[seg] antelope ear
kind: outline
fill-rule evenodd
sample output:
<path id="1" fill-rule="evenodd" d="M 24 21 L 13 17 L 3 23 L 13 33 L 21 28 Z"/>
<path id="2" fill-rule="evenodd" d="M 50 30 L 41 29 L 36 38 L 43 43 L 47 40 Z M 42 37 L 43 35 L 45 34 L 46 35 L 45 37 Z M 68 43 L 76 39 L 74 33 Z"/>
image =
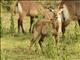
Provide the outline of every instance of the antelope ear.
<path id="1" fill-rule="evenodd" d="M 52 12 L 54 12 L 54 10 L 52 9 L 49 10 Z"/>
<path id="2" fill-rule="evenodd" d="M 54 9 L 50 7 L 48 9 L 52 12 L 54 12 Z"/>

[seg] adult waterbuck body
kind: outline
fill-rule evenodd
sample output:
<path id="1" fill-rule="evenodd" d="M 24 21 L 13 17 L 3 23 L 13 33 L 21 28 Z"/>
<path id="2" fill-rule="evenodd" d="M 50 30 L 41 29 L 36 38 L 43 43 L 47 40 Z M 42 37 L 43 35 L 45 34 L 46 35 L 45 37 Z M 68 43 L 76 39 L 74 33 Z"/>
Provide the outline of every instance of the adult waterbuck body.
<path id="1" fill-rule="evenodd" d="M 62 14 L 61 12 L 62 16 L 61 19 L 62 17 L 62 32 L 64 36 L 65 31 L 65 27 L 72 21 L 76 21 L 77 20 L 80 26 L 80 1 L 68 0 L 60 0 L 62 1 L 58 4 L 59 8 L 59 9 L 63 9 Z"/>
<path id="2" fill-rule="evenodd" d="M 23 26 L 23 20 L 25 16 L 30 16 L 30 27 L 29 31 L 31 32 L 31 27 L 34 20 L 33 21 L 34 17 L 37 17 L 40 13 L 44 13 L 42 11 L 44 10 L 41 4 L 37 1 L 25 1 L 21 0 L 17 2 L 17 6 L 19 14 L 18 25 L 18 33 L 20 31 L 20 27 L 21 27 L 23 34 L 25 32 Z"/>

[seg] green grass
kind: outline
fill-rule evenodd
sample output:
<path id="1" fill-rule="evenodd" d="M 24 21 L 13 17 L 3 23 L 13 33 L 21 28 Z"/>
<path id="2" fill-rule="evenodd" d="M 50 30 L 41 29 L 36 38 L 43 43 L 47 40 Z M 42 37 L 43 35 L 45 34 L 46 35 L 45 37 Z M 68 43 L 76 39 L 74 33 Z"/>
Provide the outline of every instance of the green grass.
<path id="1" fill-rule="evenodd" d="M 80 60 L 80 29 L 78 25 L 77 26 L 76 30 L 75 28 L 75 24 L 73 21 L 66 29 L 65 38 L 60 40 L 60 42 L 58 46 L 59 47 L 55 46 L 54 40 L 53 40 L 51 35 L 48 35 L 45 39 L 43 43 L 44 49 L 44 56 L 42 53 L 38 44 L 38 42 L 36 42 L 37 45 L 33 47 L 32 51 L 33 50 L 31 54 L 29 48 L 29 47 L 32 36 L 28 31 L 29 29 L 29 25 L 30 27 L 29 22 L 29 18 L 25 18 L 24 22 L 23 22 L 24 24 L 24 28 L 27 33 L 26 34 L 18 33 L 17 32 L 17 23 L 18 15 L 15 15 L 14 17 L 14 21 L 15 27 L 14 25 L 15 31 L 15 33 L 11 33 L 9 32 L 10 28 L 10 14 L 8 13 L 2 13 L 2 21 L 1 19 L 2 23 L 2 29 L 3 33 L 2 31 L 1 44 L 1 60 Z M 36 49 L 37 51 L 34 50 Z M 75 33 L 76 31 L 76 35 Z"/>

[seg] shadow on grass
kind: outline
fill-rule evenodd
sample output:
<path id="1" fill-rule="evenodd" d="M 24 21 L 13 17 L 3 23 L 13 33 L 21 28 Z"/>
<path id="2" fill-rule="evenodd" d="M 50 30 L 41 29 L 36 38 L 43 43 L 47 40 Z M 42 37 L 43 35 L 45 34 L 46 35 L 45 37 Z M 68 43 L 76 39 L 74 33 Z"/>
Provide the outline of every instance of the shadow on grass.
<path id="1" fill-rule="evenodd" d="M 32 36 L 32 34 L 30 33 L 24 33 L 26 34 L 20 33 L 15 33 L 17 32 L 13 33 L 8 32 L 4 33 L 3 33 L 1 37 L 2 38 L 10 38 L 16 40 L 29 40 L 27 39 L 31 40 Z"/>

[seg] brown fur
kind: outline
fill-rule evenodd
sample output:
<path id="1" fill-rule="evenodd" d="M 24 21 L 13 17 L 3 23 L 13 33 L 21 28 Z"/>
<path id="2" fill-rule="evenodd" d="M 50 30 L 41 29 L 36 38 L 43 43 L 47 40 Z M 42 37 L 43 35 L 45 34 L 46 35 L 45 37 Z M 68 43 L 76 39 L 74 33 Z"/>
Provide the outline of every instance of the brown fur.
<path id="1" fill-rule="evenodd" d="M 70 22 L 75 20 L 79 21 L 78 22 L 80 26 L 80 1 L 76 1 L 68 0 L 62 0 L 59 4 L 59 9 L 63 8 L 63 4 L 65 4 L 67 7 L 70 14 L 70 18 L 67 20 L 63 20 L 62 23 L 62 29 L 63 35 L 65 33 L 65 29 L 67 25 L 69 25 Z M 64 13 L 65 13 L 65 12 L 64 11 Z"/>
<path id="2" fill-rule="evenodd" d="M 31 33 L 31 27 L 34 20 L 33 21 L 34 17 L 38 16 L 38 14 L 43 14 L 44 9 L 40 3 L 36 1 L 27 1 L 19 0 L 21 1 L 17 1 L 20 3 L 22 7 L 22 13 L 19 12 L 18 27 L 18 31 L 20 31 L 20 26 L 21 26 L 23 33 L 24 31 L 22 22 L 24 18 L 26 15 L 29 16 L 30 16 L 30 30 L 29 30 Z M 20 22 L 21 22 L 21 23 L 20 24 Z"/>
<path id="3" fill-rule="evenodd" d="M 62 23 L 59 23 L 56 17 L 58 17 L 53 13 L 55 12 L 51 12 L 47 9 L 46 8 L 45 12 L 48 12 L 44 14 L 44 18 L 36 22 L 35 26 L 33 28 L 33 37 L 31 41 L 31 43 L 29 48 L 31 51 L 31 48 L 38 38 L 41 38 L 39 40 L 39 44 L 42 50 L 43 53 L 42 42 L 43 42 L 45 37 L 48 33 L 48 26 L 46 26 L 48 22 L 49 23 L 53 25 L 52 26 L 53 30 L 52 35 L 54 35 L 55 39 L 55 42 L 58 43 L 59 33 L 60 35 L 59 31 L 59 27 L 61 26 L 58 26 Z"/>
<path id="4" fill-rule="evenodd" d="M 48 33 L 48 28 L 47 23 L 51 23 L 52 25 L 53 13 L 51 12 L 47 9 L 45 9 L 44 18 L 40 20 L 39 20 L 36 22 L 34 27 L 33 28 L 33 37 L 31 41 L 30 48 L 31 50 L 31 48 L 38 38 L 41 38 L 39 40 L 39 44 L 43 52 L 42 45 L 42 43 L 45 37 Z M 47 12 L 47 13 L 46 14 L 46 12 Z"/>

